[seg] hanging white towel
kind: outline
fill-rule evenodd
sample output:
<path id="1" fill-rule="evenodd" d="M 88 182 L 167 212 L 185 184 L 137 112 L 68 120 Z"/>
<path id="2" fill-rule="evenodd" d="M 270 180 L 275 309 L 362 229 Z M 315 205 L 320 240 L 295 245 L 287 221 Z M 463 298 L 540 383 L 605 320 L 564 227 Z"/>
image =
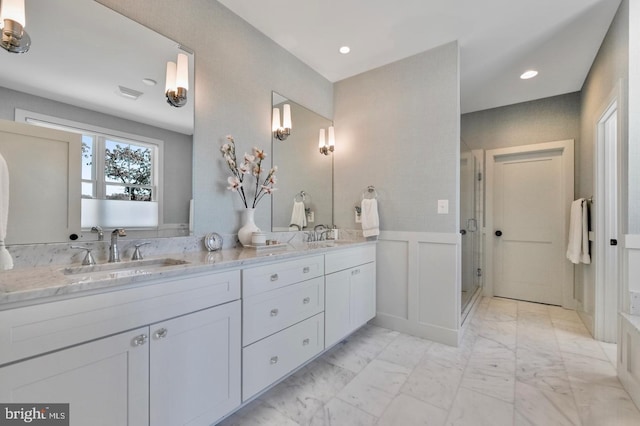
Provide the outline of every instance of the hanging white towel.
<path id="1" fill-rule="evenodd" d="M 379 220 L 377 204 L 377 199 L 363 199 L 361 203 L 361 221 L 363 232 L 364 237 L 378 236 L 380 232 L 379 229 Z"/>
<path id="2" fill-rule="evenodd" d="M 566 256 L 572 263 L 577 264 L 581 263 L 590 264 L 591 260 L 590 261 L 588 234 L 588 208 L 586 200 L 583 197 L 572 202 L 571 207 L 568 246 Z"/>
<path id="3" fill-rule="evenodd" d="M 13 261 L 11 256 L 5 246 L 4 241 L 6 237 L 8 217 L 9 207 L 9 172 L 7 164 L 3 156 L 0 153 L 0 270 L 7 270 L 13 268 Z"/>
<path id="4" fill-rule="evenodd" d="M 304 202 L 300 201 L 296 201 L 294 200 L 292 212 L 291 217 L 290 225 L 294 225 L 298 226 L 301 231 L 307 224 L 305 208 Z"/>

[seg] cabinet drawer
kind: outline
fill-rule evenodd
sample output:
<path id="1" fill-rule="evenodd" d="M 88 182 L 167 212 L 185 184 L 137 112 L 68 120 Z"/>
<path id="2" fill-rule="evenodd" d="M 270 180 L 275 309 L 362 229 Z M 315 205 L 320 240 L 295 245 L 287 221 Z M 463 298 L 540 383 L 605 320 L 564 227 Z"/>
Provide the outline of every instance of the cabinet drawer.
<path id="1" fill-rule="evenodd" d="M 269 337 L 255 343 L 243 349 L 243 401 L 247 400 L 319 353 L 324 349 L 324 313 L 319 314 Z"/>
<path id="2" fill-rule="evenodd" d="M 257 267 L 244 269 L 242 272 L 243 287 L 243 297 L 247 297 L 253 295 L 324 275 L 324 256 L 319 256 L 307 257 L 290 261 L 280 262 Z"/>
<path id="3" fill-rule="evenodd" d="M 325 268 L 326 274 L 328 274 L 353 267 L 359 265 L 376 261 L 376 245 L 368 245 L 327 253 L 325 256 L 326 260 Z"/>
<path id="4" fill-rule="evenodd" d="M 0 311 L 0 365 L 13 361 L 69 346 L 192 312 L 240 298 L 240 271 L 230 271 L 221 273 L 193 275 L 182 279 L 162 280 L 140 287 L 8 310 Z"/>
<path id="5" fill-rule="evenodd" d="M 277 289 L 272 291 L 251 296 L 243 299 L 243 347 L 312 316 L 324 310 L 324 280 L 322 276 L 311 280 Z"/>

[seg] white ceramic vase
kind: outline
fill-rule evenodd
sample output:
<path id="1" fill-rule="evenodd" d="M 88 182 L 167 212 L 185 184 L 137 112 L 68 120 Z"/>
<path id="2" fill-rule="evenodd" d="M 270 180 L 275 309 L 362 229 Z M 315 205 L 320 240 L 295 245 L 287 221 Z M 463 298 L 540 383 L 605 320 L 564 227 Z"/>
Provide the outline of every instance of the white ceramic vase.
<path id="1" fill-rule="evenodd" d="M 243 246 L 251 245 L 252 236 L 253 232 L 260 232 L 260 230 L 255 223 L 254 218 L 255 212 L 255 208 L 246 208 L 243 213 L 243 225 L 238 231 L 238 239 Z"/>

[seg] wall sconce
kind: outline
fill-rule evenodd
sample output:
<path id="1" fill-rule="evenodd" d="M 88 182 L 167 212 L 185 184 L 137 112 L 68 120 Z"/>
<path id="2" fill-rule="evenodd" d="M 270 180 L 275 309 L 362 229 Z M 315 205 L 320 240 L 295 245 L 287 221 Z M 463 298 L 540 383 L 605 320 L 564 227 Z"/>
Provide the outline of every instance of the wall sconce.
<path id="1" fill-rule="evenodd" d="M 280 123 L 280 112 L 279 108 L 273 108 L 272 129 L 274 137 L 282 141 L 287 139 L 287 138 L 291 133 L 292 124 L 291 119 L 291 110 L 289 104 L 283 104 L 283 115 L 282 126 Z"/>
<path id="2" fill-rule="evenodd" d="M 335 138 L 334 127 L 330 126 L 328 129 L 328 142 L 325 138 L 325 128 L 320 129 L 319 134 L 319 140 L 318 147 L 320 153 L 328 156 L 330 152 L 334 152 L 335 148 Z"/>
<path id="3" fill-rule="evenodd" d="M 177 63 L 173 62 L 167 62 L 166 75 L 166 91 L 167 103 L 175 107 L 181 107 L 185 105 L 187 101 L 188 81 L 188 56 L 179 52 L 177 59 Z"/>
<path id="4" fill-rule="evenodd" d="M 2 28 L 2 38 L 0 46 L 11 53 L 24 53 L 29 50 L 31 43 L 30 36 L 24 31 L 25 23 L 25 9 L 24 0 L 2 0 L 0 6 L 0 28 Z"/>

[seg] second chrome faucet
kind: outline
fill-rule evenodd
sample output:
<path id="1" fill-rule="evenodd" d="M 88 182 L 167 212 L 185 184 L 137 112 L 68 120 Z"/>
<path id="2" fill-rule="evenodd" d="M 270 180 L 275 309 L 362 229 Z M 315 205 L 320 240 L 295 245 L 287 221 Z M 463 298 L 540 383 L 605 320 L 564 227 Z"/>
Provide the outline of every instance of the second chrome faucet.
<path id="1" fill-rule="evenodd" d="M 126 233 L 125 229 L 121 228 L 117 228 L 112 231 L 111 236 L 111 244 L 109 250 L 109 258 L 108 263 L 120 262 L 120 255 L 118 245 L 117 246 L 118 241 L 118 237 L 125 237 Z"/>

